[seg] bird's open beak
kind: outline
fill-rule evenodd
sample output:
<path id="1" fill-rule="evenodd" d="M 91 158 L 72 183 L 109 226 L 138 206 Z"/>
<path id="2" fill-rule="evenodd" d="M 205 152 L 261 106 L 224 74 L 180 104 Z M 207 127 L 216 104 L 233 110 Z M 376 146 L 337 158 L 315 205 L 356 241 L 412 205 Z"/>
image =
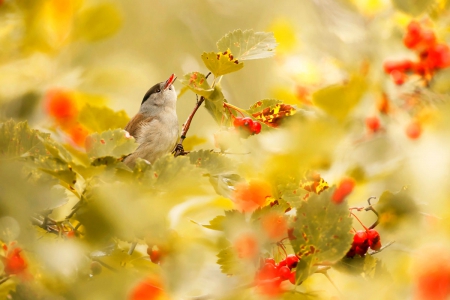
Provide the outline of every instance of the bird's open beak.
<path id="1" fill-rule="evenodd" d="M 166 82 L 165 81 L 164 90 L 165 90 L 171 86 L 175 81 L 177 77 L 175 77 L 175 74 L 172 74 Z"/>

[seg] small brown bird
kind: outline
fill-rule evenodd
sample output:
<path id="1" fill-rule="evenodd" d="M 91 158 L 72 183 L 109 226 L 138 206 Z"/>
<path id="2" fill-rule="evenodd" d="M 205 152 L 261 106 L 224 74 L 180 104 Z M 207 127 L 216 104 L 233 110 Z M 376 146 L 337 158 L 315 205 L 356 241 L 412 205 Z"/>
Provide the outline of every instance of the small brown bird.
<path id="1" fill-rule="evenodd" d="M 165 154 L 170 152 L 175 148 L 179 133 L 179 128 L 176 110 L 177 95 L 173 84 L 176 78 L 173 73 L 168 80 L 156 84 L 148 90 L 143 99 L 139 111 L 130 121 L 126 126 L 125 129 L 130 135 L 134 137 L 139 146 L 135 151 L 124 159 L 124 163 L 133 168 L 137 158 L 142 158 L 152 163 Z"/>

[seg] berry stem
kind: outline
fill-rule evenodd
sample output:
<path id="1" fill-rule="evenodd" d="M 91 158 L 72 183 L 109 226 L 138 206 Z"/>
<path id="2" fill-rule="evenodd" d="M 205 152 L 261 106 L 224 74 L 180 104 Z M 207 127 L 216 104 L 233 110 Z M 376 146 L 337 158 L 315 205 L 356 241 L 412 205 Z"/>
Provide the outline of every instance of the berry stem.
<path id="1" fill-rule="evenodd" d="M 361 221 L 353 212 L 350 212 L 350 214 L 354 216 L 365 230 L 367 231 L 368 229 Z"/>
<path id="2" fill-rule="evenodd" d="M 231 104 L 226 102 L 223 103 L 224 107 L 226 107 L 231 108 L 237 111 L 243 116 L 244 116 L 243 112 L 247 114 L 247 112 L 246 111 Z"/>

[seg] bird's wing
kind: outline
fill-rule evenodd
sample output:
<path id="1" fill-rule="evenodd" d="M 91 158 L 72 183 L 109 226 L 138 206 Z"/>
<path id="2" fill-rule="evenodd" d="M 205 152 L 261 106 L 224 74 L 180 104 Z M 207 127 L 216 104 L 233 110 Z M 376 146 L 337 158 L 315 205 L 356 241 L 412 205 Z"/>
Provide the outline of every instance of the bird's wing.
<path id="1" fill-rule="evenodd" d="M 136 139 L 142 126 L 142 123 L 146 123 L 151 121 L 154 118 L 150 117 L 146 117 L 142 114 L 138 113 L 129 122 L 126 126 L 125 129 L 128 133 Z"/>

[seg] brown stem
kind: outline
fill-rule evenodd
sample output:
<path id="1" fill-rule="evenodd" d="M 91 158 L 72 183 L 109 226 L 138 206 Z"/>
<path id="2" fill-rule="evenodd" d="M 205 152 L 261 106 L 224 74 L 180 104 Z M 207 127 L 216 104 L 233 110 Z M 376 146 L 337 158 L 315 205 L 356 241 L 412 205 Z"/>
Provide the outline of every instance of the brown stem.
<path id="1" fill-rule="evenodd" d="M 182 130 L 179 142 L 177 144 L 172 152 L 174 155 L 176 157 L 180 155 L 185 155 L 189 153 L 185 151 L 184 150 L 182 144 L 190 127 L 190 125 L 194 116 L 198 109 L 205 100 L 206 99 L 202 96 L 201 95 L 200 100 L 197 100 L 196 105 L 184 124 Z M 208 78 L 211 74 L 211 72 L 209 72 L 205 77 L 205 79 L 209 79 Z M 214 87 L 216 78 L 214 78 L 214 83 L 213 81 L 212 87 Z"/>
<path id="2" fill-rule="evenodd" d="M 198 100 L 193 110 L 187 119 L 183 126 L 181 134 L 180 139 L 174 150 L 172 152 L 174 155 L 176 157 L 180 155 L 184 155 L 188 153 L 184 151 L 182 144 L 190 127 L 190 125 L 194 116 L 198 109 L 204 101 L 206 99 L 202 96 L 201 95 L 200 100 Z"/>

